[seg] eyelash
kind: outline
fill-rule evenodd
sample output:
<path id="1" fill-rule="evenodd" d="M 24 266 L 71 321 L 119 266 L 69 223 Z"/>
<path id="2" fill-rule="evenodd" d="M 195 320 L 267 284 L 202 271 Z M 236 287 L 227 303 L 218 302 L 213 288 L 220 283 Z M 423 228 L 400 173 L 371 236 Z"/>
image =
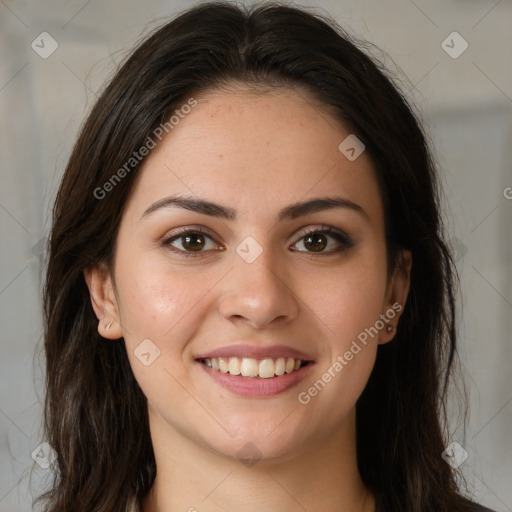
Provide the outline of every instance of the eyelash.
<path id="1" fill-rule="evenodd" d="M 300 238 L 292 245 L 295 245 L 309 235 L 326 234 L 336 239 L 340 245 L 338 248 L 328 251 L 315 253 L 315 252 L 300 250 L 294 250 L 294 251 L 315 256 L 332 256 L 352 247 L 354 244 L 348 236 L 338 229 L 328 226 L 323 226 L 320 229 L 306 230 L 299 233 Z M 199 234 L 207 237 L 214 241 L 212 236 L 200 227 L 195 229 L 186 228 L 179 232 L 174 234 L 163 241 L 163 245 L 167 247 L 173 252 L 185 257 L 201 257 L 205 251 L 194 252 L 181 250 L 176 248 L 171 245 L 172 242 L 190 234 Z"/>

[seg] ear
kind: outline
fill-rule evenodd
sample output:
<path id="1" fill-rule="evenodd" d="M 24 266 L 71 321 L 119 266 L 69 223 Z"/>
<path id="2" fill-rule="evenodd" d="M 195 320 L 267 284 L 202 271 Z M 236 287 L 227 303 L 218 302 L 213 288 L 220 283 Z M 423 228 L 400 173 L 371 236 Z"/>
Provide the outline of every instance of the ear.
<path id="1" fill-rule="evenodd" d="M 84 275 L 90 294 L 92 306 L 99 321 L 98 327 L 98 331 L 101 336 L 105 338 L 115 340 L 122 337 L 122 331 L 119 319 L 119 311 L 110 272 L 103 268 L 88 268 L 84 270 Z"/>
<path id="2" fill-rule="evenodd" d="M 385 326 L 379 334 L 379 344 L 383 344 L 392 340 L 395 335 L 400 317 L 404 310 L 410 286 L 410 275 L 412 264 L 412 255 L 410 251 L 402 249 L 398 264 L 392 277 L 389 281 L 386 293 L 386 298 L 384 302 L 381 318 L 385 318 Z M 391 325 L 395 328 L 388 333 L 387 329 L 387 325 Z"/>

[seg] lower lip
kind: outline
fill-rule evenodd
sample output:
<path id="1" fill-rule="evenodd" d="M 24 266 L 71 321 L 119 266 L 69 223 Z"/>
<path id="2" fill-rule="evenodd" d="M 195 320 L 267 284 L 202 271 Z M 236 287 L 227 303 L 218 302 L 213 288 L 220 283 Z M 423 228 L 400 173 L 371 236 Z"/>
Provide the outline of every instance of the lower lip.
<path id="1" fill-rule="evenodd" d="M 198 363 L 213 379 L 226 389 L 238 395 L 249 397 L 268 397 L 277 395 L 289 389 L 301 381 L 309 372 L 314 363 L 310 363 L 291 373 L 265 379 L 263 378 L 244 377 L 222 372 L 218 370 L 214 370 L 199 361 Z"/>

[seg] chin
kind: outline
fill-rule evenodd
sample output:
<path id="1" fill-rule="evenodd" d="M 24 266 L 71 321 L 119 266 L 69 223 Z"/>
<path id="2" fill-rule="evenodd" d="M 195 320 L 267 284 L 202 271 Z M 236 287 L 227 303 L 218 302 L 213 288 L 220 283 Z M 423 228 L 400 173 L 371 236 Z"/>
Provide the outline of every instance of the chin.
<path id="1" fill-rule="evenodd" d="M 232 438 L 228 436 L 223 436 L 223 439 L 211 439 L 205 441 L 213 451 L 229 459 L 237 461 L 251 468 L 254 464 L 273 464 L 284 463 L 292 460 L 298 456 L 298 447 L 304 447 L 305 440 L 302 433 L 299 438 L 298 433 L 280 431 L 279 434 L 271 429 L 263 429 L 257 425 L 243 425 L 239 423 L 237 432 Z"/>

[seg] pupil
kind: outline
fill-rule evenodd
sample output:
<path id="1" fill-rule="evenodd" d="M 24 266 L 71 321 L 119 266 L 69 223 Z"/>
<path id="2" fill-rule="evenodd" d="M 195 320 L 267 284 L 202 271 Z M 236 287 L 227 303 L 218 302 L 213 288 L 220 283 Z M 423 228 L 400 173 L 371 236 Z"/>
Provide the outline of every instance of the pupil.
<path id="1" fill-rule="evenodd" d="M 311 248 L 315 252 L 319 252 L 326 247 L 326 239 L 325 235 L 321 234 L 314 234 L 308 236 L 305 241 L 305 245 L 307 248 Z M 313 241 L 316 239 L 321 239 L 321 241 L 316 243 Z M 308 243 L 312 245 L 312 247 L 308 247 Z"/>
<path id="2" fill-rule="evenodd" d="M 183 237 L 185 241 L 184 242 L 183 244 L 186 249 L 190 249 L 194 250 L 196 249 L 200 249 L 204 246 L 204 242 L 205 241 L 201 240 L 202 236 L 198 234 L 193 234 L 195 235 L 187 235 Z M 197 243 L 194 243 L 194 239 L 195 241 Z"/>

